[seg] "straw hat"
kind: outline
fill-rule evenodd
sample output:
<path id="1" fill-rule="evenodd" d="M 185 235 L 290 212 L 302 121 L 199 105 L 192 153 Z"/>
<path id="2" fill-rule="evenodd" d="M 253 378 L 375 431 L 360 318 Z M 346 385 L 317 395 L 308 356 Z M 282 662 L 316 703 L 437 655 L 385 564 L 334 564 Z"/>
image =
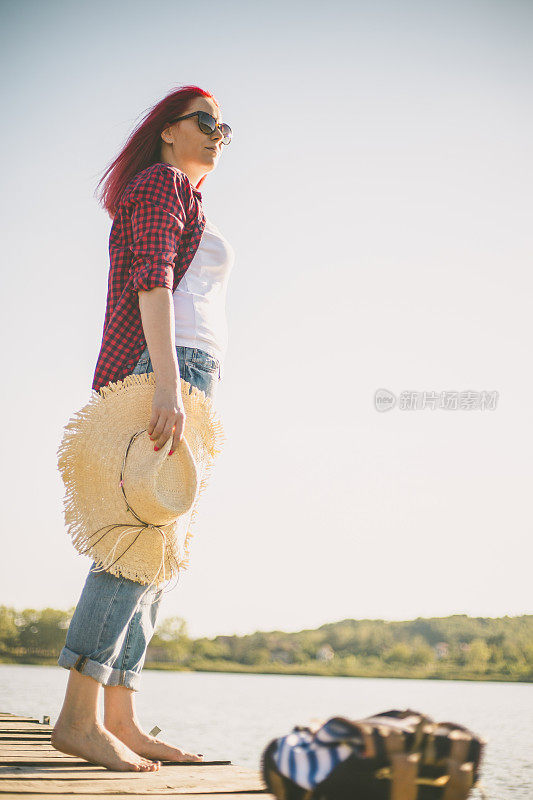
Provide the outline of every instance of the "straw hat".
<path id="1" fill-rule="evenodd" d="M 96 561 L 94 571 L 105 571 L 148 585 L 163 583 L 180 570 L 188 568 L 191 527 L 196 517 L 199 497 L 206 487 L 213 463 L 225 439 L 222 423 L 210 398 L 201 390 L 181 378 L 182 395 L 186 418 L 183 439 L 169 458 L 172 436 L 158 452 L 147 431 L 155 388 L 155 374 L 151 373 L 131 374 L 92 393 L 91 400 L 68 421 L 58 451 L 58 465 L 66 490 L 64 501 L 64 518 L 75 549 Z"/>

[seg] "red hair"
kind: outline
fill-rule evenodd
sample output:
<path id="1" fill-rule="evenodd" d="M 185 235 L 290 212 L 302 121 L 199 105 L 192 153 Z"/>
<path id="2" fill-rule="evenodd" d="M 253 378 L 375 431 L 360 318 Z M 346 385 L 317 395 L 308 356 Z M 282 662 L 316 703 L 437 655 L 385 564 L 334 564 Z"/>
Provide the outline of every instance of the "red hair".
<path id="1" fill-rule="evenodd" d="M 193 85 L 187 85 L 174 90 L 147 111 L 144 117 L 131 133 L 120 153 L 106 170 L 98 184 L 97 189 L 105 179 L 104 186 L 97 199 L 112 219 L 115 215 L 120 197 L 127 185 L 135 175 L 144 169 L 161 160 L 162 132 L 169 121 L 186 113 L 190 103 L 195 97 L 202 96 L 213 100 L 220 111 L 220 106 L 211 93 Z M 200 180 L 196 188 L 201 188 L 205 175 Z"/>

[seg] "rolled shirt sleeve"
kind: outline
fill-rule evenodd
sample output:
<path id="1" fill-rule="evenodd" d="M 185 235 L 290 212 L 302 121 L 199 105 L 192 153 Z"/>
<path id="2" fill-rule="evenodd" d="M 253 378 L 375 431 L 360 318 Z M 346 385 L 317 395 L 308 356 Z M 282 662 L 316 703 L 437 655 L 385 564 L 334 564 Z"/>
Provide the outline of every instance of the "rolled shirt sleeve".
<path id="1" fill-rule="evenodd" d="M 187 219 L 184 205 L 182 184 L 179 173 L 162 165 L 160 169 L 152 170 L 146 180 L 141 181 L 135 186 L 129 199 L 132 205 L 131 216 L 132 242 L 130 246 L 132 257 L 130 266 L 131 286 L 134 291 L 147 290 L 160 286 L 173 290 L 174 263 Z"/>

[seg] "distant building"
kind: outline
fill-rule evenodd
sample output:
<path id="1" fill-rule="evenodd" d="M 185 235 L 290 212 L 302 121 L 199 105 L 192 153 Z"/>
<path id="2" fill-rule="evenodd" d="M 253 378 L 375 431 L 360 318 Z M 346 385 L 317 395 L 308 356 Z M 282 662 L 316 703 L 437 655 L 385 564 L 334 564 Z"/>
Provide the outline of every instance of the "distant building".
<path id="1" fill-rule="evenodd" d="M 277 648 L 271 651 L 271 657 L 273 661 L 280 661 L 286 663 L 290 663 L 291 660 L 290 655 L 287 651 Z"/>
<path id="2" fill-rule="evenodd" d="M 335 652 L 329 644 L 325 644 L 318 650 L 316 658 L 321 661 L 329 661 L 334 658 Z"/>
<path id="3" fill-rule="evenodd" d="M 436 654 L 437 659 L 441 659 L 447 657 L 449 654 L 449 647 L 448 643 L 444 642 L 440 642 L 435 645 L 434 650 Z"/>

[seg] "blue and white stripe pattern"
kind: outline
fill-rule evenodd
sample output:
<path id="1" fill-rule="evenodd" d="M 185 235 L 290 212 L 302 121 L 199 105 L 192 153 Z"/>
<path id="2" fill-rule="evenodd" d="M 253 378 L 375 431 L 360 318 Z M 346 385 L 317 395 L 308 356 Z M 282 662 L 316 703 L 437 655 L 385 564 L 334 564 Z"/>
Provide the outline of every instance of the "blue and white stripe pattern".
<path id="1" fill-rule="evenodd" d="M 355 752 L 361 754 L 364 750 L 364 741 L 359 730 L 344 719 L 334 716 L 313 732 L 311 728 L 303 726 L 295 726 L 289 735 L 277 739 L 277 749 L 272 757 L 279 772 L 303 788 L 310 789 L 323 781 L 336 766 Z"/>

